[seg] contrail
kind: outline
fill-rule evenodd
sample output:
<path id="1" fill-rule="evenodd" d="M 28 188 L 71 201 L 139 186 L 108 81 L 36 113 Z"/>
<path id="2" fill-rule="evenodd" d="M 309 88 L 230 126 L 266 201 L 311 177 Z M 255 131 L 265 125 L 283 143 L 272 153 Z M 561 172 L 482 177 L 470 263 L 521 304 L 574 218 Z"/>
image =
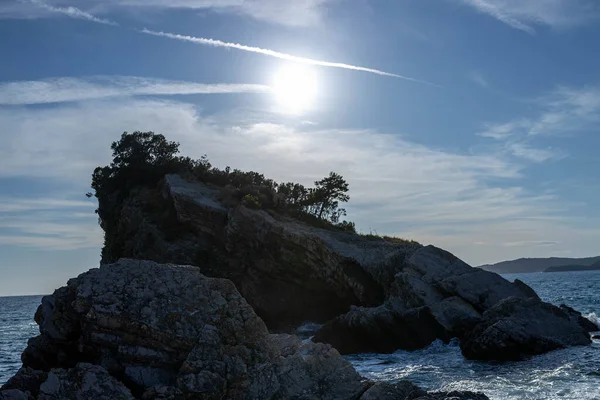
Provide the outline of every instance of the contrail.
<path id="1" fill-rule="evenodd" d="M 318 60 L 302 57 L 292 55 L 258 47 L 248 46 L 237 43 L 224 42 L 220 40 L 205 38 L 201 38 L 170 33 L 153 31 L 144 28 L 141 33 L 157 36 L 166 37 L 172 39 L 191 42 L 198 44 L 219 47 L 231 48 L 265 55 L 294 62 L 318 66 L 339 68 L 367 72 L 384 76 L 393 77 L 434 86 L 438 85 L 425 81 L 379 70 L 349 64 L 325 61 Z"/>
<path id="2" fill-rule="evenodd" d="M 108 25 L 118 26 L 119 25 L 115 22 L 107 19 L 99 18 L 93 15 L 71 6 L 67 7 L 55 7 L 44 3 L 38 0 L 30 0 L 31 3 L 47 10 L 48 11 L 65 15 L 72 18 L 85 20 Z"/>
<path id="3" fill-rule="evenodd" d="M 228 84 L 224 83 L 208 84 L 184 81 L 177 81 L 131 76 L 98 76 L 85 78 L 71 78 L 67 77 L 33 81 L 17 81 L 0 83 L 0 106 L 9 105 L 47 104 L 51 103 L 74 102 L 97 99 L 136 96 L 162 96 L 200 94 L 253 93 L 265 93 L 269 91 L 269 86 L 254 84 Z"/>

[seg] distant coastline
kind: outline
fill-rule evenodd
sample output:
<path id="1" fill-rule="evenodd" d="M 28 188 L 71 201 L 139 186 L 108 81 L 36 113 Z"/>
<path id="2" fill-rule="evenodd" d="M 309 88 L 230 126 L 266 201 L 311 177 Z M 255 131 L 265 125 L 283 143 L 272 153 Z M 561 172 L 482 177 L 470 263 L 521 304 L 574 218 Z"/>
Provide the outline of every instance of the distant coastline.
<path id="1" fill-rule="evenodd" d="M 557 257 L 541 258 L 523 258 L 491 264 L 481 265 L 480 268 L 489 271 L 501 274 L 523 273 L 544 272 L 555 272 L 554 268 L 573 267 L 585 267 L 587 271 L 590 266 L 594 266 L 599 269 L 600 263 L 600 256 L 595 257 L 579 258 L 561 258 Z M 553 271 L 546 271 L 552 267 Z M 568 269 L 566 271 L 576 270 L 574 269 Z"/>
<path id="2" fill-rule="evenodd" d="M 588 266 L 582 265 L 575 265 L 555 266 L 546 268 L 543 272 L 546 273 L 558 272 L 581 271 L 589 271 L 600 270 L 600 264 L 595 264 L 593 265 Z"/>

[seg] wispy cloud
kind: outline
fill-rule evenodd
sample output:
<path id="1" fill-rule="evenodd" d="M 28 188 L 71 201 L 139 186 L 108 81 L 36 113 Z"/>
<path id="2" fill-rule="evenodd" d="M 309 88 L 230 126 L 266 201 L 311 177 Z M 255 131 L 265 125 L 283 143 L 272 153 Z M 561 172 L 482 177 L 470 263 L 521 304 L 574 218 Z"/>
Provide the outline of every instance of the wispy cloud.
<path id="1" fill-rule="evenodd" d="M 95 211 L 96 202 L 91 200 L 86 201 L 51 197 L 41 198 L 30 198 L 3 196 L 0 200 L 0 245 L 21 246 L 45 250 L 70 250 L 88 248 L 98 248 L 102 242 L 102 233 L 97 225 Z"/>
<path id="2" fill-rule="evenodd" d="M 392 233 L 447 247 L 475 264 L 500 258 L 506 253 L 503 243 L 518 241 L 553 240 L 560 242 L 559 251 L 571 246 L 577 251 L 580 242 L 592 247 L 586 238 L 594 232 L 571 230 L 566 224 L 573 219 L 561 218 L 567 206 L 561 203 L 554 193 L 526 187 L 522 167 L 502 151 L 476 155 L 436 149 L 409 141 L 401 137 L 370 130 L 333 129 L 317 125 L 290 125 L 267 122 L 257 123 L 235 118 L 235 114 L 202 116 L 193 105 L 180 102 L 122 98 L 104 102 L 95 101 L 60 105 L 51 109 L 14 107 L 0 111 L 1 140 L 0 157 L 3 161 L 0 177 L 46 177 L 67 182 L 82 193 L 88 190 L 90 174 L 94 167 L 110 162 L 109 143 L 125 130 L 152 130 L 166 134 L 169 139 L 180 142 L 185 155 L 195 157 L 207 153 L 214 165 L 260 171 L 279 181 L 291 180 L 309 184 L 334 169 L 350 181 L 352 199 L 348 207 L 350 216 L 364 232 L 371 228 L 381 233 Z M 60 246 L 56 239 L 48 239 L 39 229 L 37 234 L 47 246 Z M 16 244 L 27 242 L 22 232 L 13 239 L 2 239 Z M 531 255 L 529 247 L 518 247 L 520 256 Z M 490 245 L 472 246 L 473 237 Z M 65 237 L 65 248 L 78 242 Z M 21 232 L 35 228 L 18 225 Z M 44 231 L 50 231 L 53 226 L 44 225 Z M 13 219 L 12 227 L 21 221 Z"/>
<path id="3" fill-rule="evenodd" d="M 527 247 L 532 246 L 541 247 L 554 246 L 558 244 L 560 242 L 548 240 L 550 241 L 524 241 L 510 242 L 504 243 L 504 246 L 509 247 Z"/>
<path id="4" fill-rule="evenodd" d="M 497 139 L 504 139 L 517 136 L 562 135 L 588 129 L 593 125 L 600 122 L 600 87 L 594 86 L 592 87 L 576 88 L 560 87 L 549 94 L 533 101 L 532 105 L 537 108 L 537 115 L 531 117 L 515 119 L 515 120 L 498 124 L 486 124 L 485 128 L 477 135 Z"/>
<path id="5" fill-rule="evenodd" d="M 7 197 L 0 197 L 0 213 L 10 213 L 25 212 L 45 210 L 54 210 L 65 209 L 84 208 L 93 209 L 96 205 L 90 201 L 82 201 L 51 198 L 39 198 L 35 199 L 29 198 L 23 198 Z"/>
<path id="6" fill-rule="evenodd" d="M 482 87 L 487 89 L 490 86 L 488 81 L 481 72 L 477 71 L 473 71 L 470 75 L 471 80 L 478 85 Z"/>
<path id="7" fill-rule="evenodd" d="M 115 22 L 110 20 L 97 17 L 91 14 L 72 6 L 66 7 L 57 7 L 50 5 L 38 0 L 29 0 L 32 4 L 42 8 L 52 13 L 62 14 L 71 18 L 80 19 L 103 24 L 117 26 L 119 25 Z"/>
<path id="8" fill-rule="evenodd" d="M 594 0 L 457 0 L 493 17 L 515 29 L 521 30 L 530 34 L 535 34 L 535 25 L 542 25 L 559 28 L 572 26 L 597 19 L 600 14 L 600 4 Z"/>
<path id="9" fill-rule="evenodd" d="M 340 0 L 295 0 L 291 1 L 271 0 L 43 0 L 1 0 L 0 5 L 0 18 L 41 18 L 62 14 L 74 18 L 84 19 L 105 24 L 116 24 L 112 21 L 97 17 L 96 14 L 109 12 L 117 14 L 124 11 L 133 11 L 134 16 L 150 11 L 175 9 L 188 10 L 199 14 L 204 11 L 222 14 L 230 14 L 248 17 L 261 21 L 283 25 L 297 28 L 318 26 L 322 23 L 329 5 Z"/>
<path id="10" fill-rule="evenodd" d="M 529 103 L 536 109 L 533 116 L 517 118 L 511 121 L 499 123 L 489 123 L 477 134 L 482 137 L 490 138 L 503 143 L 504 150 L 513 156 L 537 163 L 566 158 L 568 153 L 559 148 L 548 146 L 532 145 L 536 142 L 542 142 L 550 137 L 557 139 L 575 134 L 584 134 L 589 131 L 596 129 L 600 120 L 600 87 L 591 87 L 577 88 L 560 87 L 551 93 Z"/>
<path id="11" fill-rule="evenodd" d="M 163 37 L 171 39 L 190 42 L 202 45 L 227 48 L 231 48 L 243 51 L 255 53 L 286 60 L 298 63 L 307 64 L 317 66 L 338 68 L 365 72 L 402 79 L 424 84 L 438 86 L 429 82 L 416 79 L 376 69 L 342 63 L 325 61 L 296 56 L 289 54 L 263 48 L 244 45 L 237 43 L 226 42 L 214 39 L 181 35 L 172 33 L 154 31 L 146 29 L 139 31 L 145 34 Z"/>
<path id="12" fill-rule="evenodd" d="M 150 78 L 126 76 L 101 76 L 82 79 L 65 77 L 34 81 L 20 81 L 0 83 L 0 105 L 15 105 L 53 103 L 126 96 L 161 96 L 199 94 L 250 93 L 263 93 L 269 91 L 269 86 L 257 84 L 207 84 L 192 82 L 166 80 Z"/>
<path id="13" fill-rule="evenodd" d="M 551 160 L 557 160 L 565 157 L 566 155 L 563 151 L 550 148 L 536 148 L 524 142 L 519 142 L 515 143 L 508 143 L 507 148 L 512 155 L 534 162 L 539 163 L 545 162 Z"/>
<path id="14" fill-rule="evenodd" d="M 484 137 L 490 138 L 498 140 L 505 139 L 513 135 L 521 130 L 526 128 L 530 126 L 531 122 L 528 120 L 520 120 L 516 121 L 512 121 L 507 123 L 499 124 L 485 124 L 484 129 L 478 133 L 479 136 Z"/>
<path id="15" fill-rule="evenodd" d="M 94 212 L 90 211 L 87 219 L 71 220 L 64 214 L 59 216 L 53 215 L 47 216 L 41 213 L 33 215 L 21 215 L 10 218 L 0 218 L 0 245 L 20 246 L 44 250 L 71 250 L 91 248 L 99 248 L 102 243 L 102 232 L 96 221 Z"/>
<path id="16" fill-rule="evenodd" d="M 139 7 L 203 9 L 249 16 L 258 20 L 272 22 L 284 25 L 299 27 L 312 26 L 320 23 L 327 5 L 333 1 L 329 0 L 295 0 L 291 1 L 271 0 L 112 0 L 123 6 L 135 6 Z"/>

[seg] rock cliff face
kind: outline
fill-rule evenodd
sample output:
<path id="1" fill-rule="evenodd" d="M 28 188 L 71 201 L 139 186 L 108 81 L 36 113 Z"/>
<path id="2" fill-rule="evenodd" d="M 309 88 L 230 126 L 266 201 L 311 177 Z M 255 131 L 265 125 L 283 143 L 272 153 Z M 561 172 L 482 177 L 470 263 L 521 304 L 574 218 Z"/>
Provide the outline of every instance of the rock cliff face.
<path id="1" fill-rule="evenodd" d="M 206 275 L 230 279 L 270 329 L 279 330 L 296 327 L 305 321 L 324 322 L 348 310 L 351 305 L 375 306 L 382 303 L 389 288 L 390 278 L 398 271 L 406 257 L 418 249 L 419 245 L 366 239 L 350 234 L 314 228 L 291 219 L 240 206 L 227 207 L 221 199 L 222 190 L 196 182 L 187 181 L 178 175 L 168 175 L 157 188 L 138 187 L 120 204 L 100 204 L 100 208 L 118 208 L 118 223 L 105 227 L 106 244 L 103 253 L 103 263 L 112 262 L 124 257 L 199 266 Z"/>
<path id="2" fill-rule="evenodd" d="M 118 203 L 100 204 L 100 209 L 116 210 L 117 220 L 104 225 L 106 242 L 102 262 L 112 262 L 122 257 L 195 265 L 207 276 L 229 278 L 271 331 L 280 331 L 296 327 L 306 321 L 326 323 L 315 335 L 314 341 L 331 344 L 342 353 L 367 352 L 390 352 L 400 348 L 410 350 L 425 347 L 436 339 L 467 338 L 476 327 L 489 322 L 485 314 L 505 299 L 513 298 L 541 303 L 534 291 L 521 281 L 511 283 L 494 273 L 471 267 L 443 249 L 406 242 L 392 242 L 312 227 L 289 218 L 227 202 L 226 188 L 215 188 L 196 181 L 189 181 L 178 175 L 167 175 L 157 187 L 132 187 L 127 197 Z M 562 323 L 567 311 L 554 307 L 545 320 L 549 327 L 553 322 Z M 481 358 L 501 356 L 502 352 L 464 352 L 468 357 Z M 514 319 L 510 326 L 515 331 L 533 329 L 525 320 Z M 561 346 L 577 345 L 586 342 L 569 336 L 558 338 Z M 573 330 L 582 330 L 580 319 L 573 313 L 567 323 Z M 522 355 L 533 354 L 522 345 Z"/>
<path id="3" fill-rule="evenodd" d="M 71 280 L 52 295 L 44 297 L 36 315 L 36 320 L 40 327 L 40 335 L 31 339 L 22 357 L 24 366 L 0 391 L 0 399 L 44 399 L 140 399 L 144 400 L 163 399 L 246 399 L 250 400 L 277 399 L 335 400 L 426 399 L 447 398 L 444 394 L 428 394 L 408 382 L 378 384 L 362 379 L 352 367 L 335 349 L 326 344 L 302 343 L 296 336 L 271 333 L 229 280 L 204 277 L 196 267 L 158 264 L 154 262 L 123 259 L 116 263 L 93 269 Z M 483 394 L 457 393 L 455 398 L 486 398 Z M 396 393 L 396 397 L 389 397 L 386 393 Z"/>

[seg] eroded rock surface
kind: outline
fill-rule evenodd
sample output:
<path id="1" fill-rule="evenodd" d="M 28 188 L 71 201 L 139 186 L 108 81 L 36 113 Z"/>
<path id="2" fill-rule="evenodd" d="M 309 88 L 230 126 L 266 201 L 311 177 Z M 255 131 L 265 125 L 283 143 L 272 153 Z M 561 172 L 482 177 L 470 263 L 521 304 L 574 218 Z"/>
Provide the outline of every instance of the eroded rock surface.
<path id="1" fill-rule="evenodd" d="M 558 307 L 532 299 L 508 298 L 498 303 L 483 314 L 482 321 L 461 340 L 461 348 L 465 356 L 470 359 L 519 360 L 525 356 L 539 354 L 553 350 L 570 346 L 586 345 L 591 343 L 589 333 L 576 321 L 572 320 L 570 316 Z"/>
<path id="2" fill-rule="evenodd" d="M 454 337 L 461 337 L 482 321 L 482 314 L 500 301 L 510 297 L 540 301 L 534 291 L 521 281 L 511 283 L 494 273 L 471 267 L 448 252 L 433 246 L 427 246 L 419 249 L 409 258 L 393 279 L 387 302 L 376 308 L 355 308 L 325 324 L 315 335 L 314 341 L 330 343 L 344 354 L 369 351 L 390 352 L 399 349 L 411 350 L 424 347 L 438 339 L 446 341 Z"/>
<path id="3" fill-rule="evenodd" d="M 36 315 L 41 334 L 30 341 L 23 355 L 24 366 L 49 371 L 42 383 L 31 393 L 39 399 L 62 398 L 127 398 L 132 395 L 149 399 L 181 394 L 185 397 L 247 399 L 291 398 L 302 395 L 306 398 L 358 398 L 369 386 L 343 358 L 329 345 L 310 343 L 303 344 L 295 335 L 270 335 L 266 327 L 229 280 L 204 277 L 197 268 L 189 266 L 161 265 L 153 262 L 123 259 L 116 263 L 86 272 L 44 299 Z M 31 382 L 35 374 L 28 369 L 21 380 Z M 86 394 L 92 387 L 101 391 L 104 397 Z M 30 389 L 36 385 L 26 384 L 19 389 Z M 122 383 L 116 384 L 114 376 Z"/>

